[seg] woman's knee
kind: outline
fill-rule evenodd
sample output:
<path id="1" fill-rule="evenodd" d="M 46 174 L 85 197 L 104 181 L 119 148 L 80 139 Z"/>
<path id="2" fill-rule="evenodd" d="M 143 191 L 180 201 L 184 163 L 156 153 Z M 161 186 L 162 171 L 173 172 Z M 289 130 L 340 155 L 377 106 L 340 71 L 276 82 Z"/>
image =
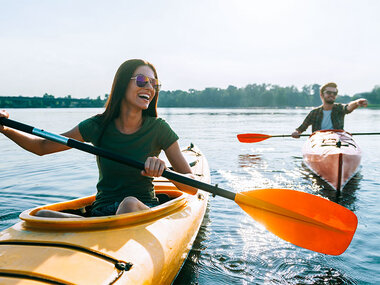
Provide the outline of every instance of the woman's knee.
<path id="1" fill-rule="evenodd" d="M 122 202 L 120 204 L 116 212 L 116 214 L 120 214 L 125 213 L 134 212 L 147 209 L 149 208 L 139 200 L 136 198 L 132 196 L 131 196 L 124 198 Z"/>
<path id="2" fill-rule="evenodd" d="M 132 196 L 131 196 L 124 198 L 120 204 L 119 207 L 120 209 L 120 206 L 129 208 L 133 208 L 140 203 L 141 203 L 138 199 Z"/>

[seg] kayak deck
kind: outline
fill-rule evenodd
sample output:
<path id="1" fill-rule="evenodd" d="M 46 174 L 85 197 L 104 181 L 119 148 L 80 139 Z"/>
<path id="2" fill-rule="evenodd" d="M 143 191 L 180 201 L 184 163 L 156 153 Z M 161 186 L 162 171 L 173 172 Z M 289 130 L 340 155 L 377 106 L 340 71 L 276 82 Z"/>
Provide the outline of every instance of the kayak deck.
<path id="1" fill-rule="evenodd" d="M 35 217 L 34 213 L 41 208 L 54 210 L 81 209 L 91 204 L 96 197 L 92 196 L 36 208 L 24 211 L 20 216 L 22 221 L 0 233 L 0 284 L 164 284 L 170 284 L 175 278 L 188 254 L 200 228 L 207 207 L 208 193 L 199 190 L 194 196 L 181 192 L 168 180 L 161 178 L 154 181 L 156 193 L 169 195 L 171 200 L 156 207 L 143 211 L 113 216 L 82 218 L 68 218 L 64 219 Z M 209 182 L 210 176 L 207 162 L 201 153 L 188 150 L 188 155 L 193 155 L 197 161 L 192 167 L 193 171 L 203 182 Z"/>

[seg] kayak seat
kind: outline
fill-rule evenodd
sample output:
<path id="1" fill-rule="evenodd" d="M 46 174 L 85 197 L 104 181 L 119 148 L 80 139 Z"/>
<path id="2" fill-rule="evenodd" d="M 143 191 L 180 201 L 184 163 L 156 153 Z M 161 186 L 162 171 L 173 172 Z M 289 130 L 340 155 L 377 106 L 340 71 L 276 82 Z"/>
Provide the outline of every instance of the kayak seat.
<path id="1" fill-rule="evenodd" d="M 175 198 L 170 197 L 168 194 L 162 193 L 158 193 L 160 194 L 156 194 L 156 196 L 158 199 L 160 204 L 162 204 L 171 200 Z"/>
<path id="2" fill-rule="evenodd" d="M 170 186 L 166 185 L 155 185 L 155 194 L 158 199 L 160 204 L 162 204 L 179 197 L 183 195 L 183 192 L 179 190 L 173 185 Z"/>

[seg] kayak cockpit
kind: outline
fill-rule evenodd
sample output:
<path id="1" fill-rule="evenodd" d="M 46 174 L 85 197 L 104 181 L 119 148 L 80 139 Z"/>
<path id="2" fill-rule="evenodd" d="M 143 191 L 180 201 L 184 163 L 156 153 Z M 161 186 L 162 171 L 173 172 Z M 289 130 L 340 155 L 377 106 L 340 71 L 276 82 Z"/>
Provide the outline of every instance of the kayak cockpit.
<path id="1" fill-rule="evenodd" d="M 24 222 L 24 226 L 28 228 L 51 230 L 91 230 L 96 229 L 118 227 L 134 225 L 155 220 L 185 207 L 190 196 L 180 191 L 173 185 L 155 185 L 156 196 L 162 201 L 158 206 L 142 211 L 118 215 L 95 217 L 90 217 L 89 213 L 91 208 L 91 204 L 95 201 L 95 195 L 81 198 L 70 201 L 62 202 L 43 206 L 27 210 L 21 213 L 20 217 Z M 41 210 L 49 210 L 76 214 L 82 216 L 77 218 L 53 218 L 41 217 L 34 215 Z"/>
<path id="2" fill-rule="evenodd" d="M 22 226 L 26 228 L 37 229 L 51 231 L 55 230 L 64 231 L 68 230 L 73 231 L 81 231 L 103 229 L 109 229 L 115 227 L 128 227 L 148 223 L 181 211 L 193 202 L 202 200 L 203 194 L 196 193 L 195 195 L 191 195 L 178 190 L 167 178 L 159 177 L 154 179 L 153 183 L 155 192 L 160 201 L 160 205 L 146 210 L 118 215 L 95 217 L 90 217 L 91 206 L 95 199 L 95 195 L 81 198 L 70 201 L 61 202 L 42 206 L 27 210 L 21 213 L 19 218 L 23 220 Z M 209 179 L 209 171 L 205 172 L 208 167 L 206 160 L 202 159 L 203 157 L 197 148 L 192 145 L 182 151 L 185 158 L 191 167 L 193 174 L 198 176 L 200 180 Z M 36 216 L 36 213 L 41 210 L 57 211 L 79 215 L 82 217 L 65 218 L 49 217 L 44 217 Z M 166 164 L 170 167 L 170 163 Z"/>
<path id="3" fill-rule="evenodd" d="M 79 208 L 77 207 L 72 207 L 68 209 L 58 210 L 61 212 L 65 213 L 78 215 L 86 218 L 91 217 L 91 214 L 92 204 L 95 200 L 95 196 L 90 196 L 88 202 L 88 204 L 86 203 Z M 167 190 L 169 189 L 163 190 L 161 190 L 156 189 L 161 187 L 156 185 L 155 194 L 159 201 L 159 205 L 160 205 L 179 197 L 184 193 L 176 189 L 178 188 L 173 187 L 173 190 Z M 167 186 L 164 188 L 168 188 Z M 35 214 L 35 212 L 32 213 Z M 87 201 L 82 201 L 85 202 Z M 42 209 L 37 209 L 40 210 Z"/>

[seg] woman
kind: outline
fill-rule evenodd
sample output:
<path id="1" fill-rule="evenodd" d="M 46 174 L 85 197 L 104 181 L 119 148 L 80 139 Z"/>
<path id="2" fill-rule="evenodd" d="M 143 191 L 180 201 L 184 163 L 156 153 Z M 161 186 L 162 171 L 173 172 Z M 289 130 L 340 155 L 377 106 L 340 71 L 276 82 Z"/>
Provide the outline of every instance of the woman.
<path id="1" fill-rule="evenodd" d="M 154 65 L 138 58 L 124 62 L 116 73 L 110 94 L 104 112 L 81 122 L 71 130 L 61 135 L 81 141 L 90 142 L 95 145 L 119 153 L 136 160 L 145 162 L 145 169 L 141 171 L 101 157 L 97 158 L 99 173 L 96 199 L 92 206 L 91 215 L 96 216 L 112 215 L 144 210 L 159 204 L 158 200 L 155 196 L 153 188 L 152 178 L 161 176 L 165 168 L 165 163 L 158 158 L 160 151 L 164 151 L 174 170 L 192 178 L 191 169 L 180 151 L 177 135 L 164 120 L 157 117 L 157 102 L 160 85 Z M 69 147 L 41 138 L 32 136 L 0 125 L 0 132 L 25 149 L 38 155 L 44 155 L 69 149 Z M 73 215 L 45 210 L 41 210 L 36 214 L 40 216 L 63 217 L 73 217 Z M 195 192 L 193 187 L 174 182 L 181 190 Z M 0 116 L 5 117 L 9 116 L 6 111 L 0 111 Z"/>

